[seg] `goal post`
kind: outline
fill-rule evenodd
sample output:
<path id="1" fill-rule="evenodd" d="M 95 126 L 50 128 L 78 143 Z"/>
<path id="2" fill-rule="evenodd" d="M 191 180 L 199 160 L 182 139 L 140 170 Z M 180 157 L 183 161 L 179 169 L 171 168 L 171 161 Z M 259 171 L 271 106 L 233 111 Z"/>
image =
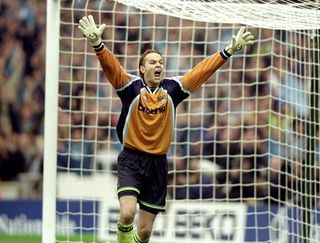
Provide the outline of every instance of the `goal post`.
<path id="1" fill-rule="evenodd" d="M 60 0 L 47 0 L 46 30 L 47 28 L 46 37 L 46 45 L 47 49 L 46 53 L 45 88 L 45 104 L 44 135 L 43 182 L 42 227 L 42 242 L 55 242 L 56 222 L 56 177 L 57 165 L 56 161 L 57 153 L 57 142 L 58 102 L 59 76 L 59 55 L 60 51 L 59 47 L 60 11 Z"/>
<path id="2" fill-rule="evenodd" d="M 182 75 L 205 58 L 221 50 L 230 43 L 232 35 L 243 25 L 256 36 L 255 43 L 231 57 L 209 80 L 178 107 L 173 141 L 168 153 L 169 171 L 167 211 L 157 217 L 151 242 L 180 243 L 203 242 L 229 243 L 250 242 L 320 242 L 320 218 L 318 196 L 320 185 L 319 78 L 319 32 L 320 24 L 319 5 L 318 1 L 270 0 L 162 0 L 47 0 L 47 31 L 45 137 L 42 241 L 46 243 L 61 242 L 114 242 L 119 209 L 116 192 L 116 166 L 117 156 L 122 147 L 117 137 L 115 128 L 121 109 L 121 103 L 115 92 L 107 81 L 93 50 L 77 28 L 79 19 L 85 15 L 92 14 L 98 26 L 104 22 L 107 26 L 102 36 L 103 41 L 129 73 L 138 75 L 138 60 L 144 50 L 151 48 L 159 50 L 164 58 L 165 76 L 173 77 Z"/>

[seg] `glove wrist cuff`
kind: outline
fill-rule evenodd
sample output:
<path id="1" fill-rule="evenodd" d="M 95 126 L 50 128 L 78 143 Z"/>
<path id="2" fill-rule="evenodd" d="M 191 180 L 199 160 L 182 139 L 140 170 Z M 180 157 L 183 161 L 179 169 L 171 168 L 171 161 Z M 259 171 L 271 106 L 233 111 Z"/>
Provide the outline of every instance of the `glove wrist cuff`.
<path id="1" fill-rule="evenodd" d="M 103 50 L 104 46 L 104 45 L 101 41 L 99 44 L 95 45 L 92 46 L 95 52 L 99 52 Z"/>
<path id="2" fill-rule="evenodd" d="M 230 58 L 232 54 L 231 55 L 227 48 L 223 49 L 220 53 L 220 54 L 224 60 L 228 60 L 229 56 Z"/>

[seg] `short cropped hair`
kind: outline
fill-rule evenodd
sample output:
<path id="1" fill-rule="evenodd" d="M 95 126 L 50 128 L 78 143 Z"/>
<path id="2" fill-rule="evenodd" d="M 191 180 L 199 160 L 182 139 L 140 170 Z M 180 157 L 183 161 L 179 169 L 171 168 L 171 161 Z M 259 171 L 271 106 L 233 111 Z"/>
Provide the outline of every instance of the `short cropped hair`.
<path id="1" fill-rule="evenodd" d="M 144 66 L 145 61 L 145 57 L 149 54 L 152 53 L 156 53 L 160 55 L 161 57 L 161 53 L 158 51 L 154 49 L 147 49 L 147 50 L 143 52 L 143 53 L 140 57 L 138 66 L 139 74 L 142 79 L 144 79 L 144 75 L 140 70 L 140 66 Z"/>

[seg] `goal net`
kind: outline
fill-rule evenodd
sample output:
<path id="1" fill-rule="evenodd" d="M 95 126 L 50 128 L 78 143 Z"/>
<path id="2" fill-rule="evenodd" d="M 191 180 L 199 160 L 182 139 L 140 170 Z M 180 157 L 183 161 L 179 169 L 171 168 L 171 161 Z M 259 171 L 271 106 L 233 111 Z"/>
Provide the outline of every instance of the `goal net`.
<path id="1" fill-rule="evenodd" d="M 163 54 L 166 72 L 165 76 L 181 76 L 203 59 L 221 50 L 230 43 L 231 38 L 243 24 L 256 38 L 255 43 L 236 54 L 201 87 L 186 100 L 178 106 L 174 138 L 168 154 L 169 166 L 169 177 L 166 213 L 157 216 L 151 241 L 172 243 L 181 242 L 320 242 L 319 187 L 320 138 L 319 129 L 319 30 L 320 26 L 319 1 L 269 0 L 122 0 L 114 1 L 92 0 L 60 0 L 60 27 L 59 41 L 58 121 L 56 127 L 58 137 L 51 142 L 57 144 L 56 217 L 55 242 L 115 242 L 116 225 L 119 212 L 116 191 L 117 177 L 116 166 L 117 156 L 122 147 L 117 137 L 115 128 L 121 108 L 121 102 L 105 77 L 93 50 L 77 28 L 79 19 L 85 15 L 93 15 L 97 25 L 104 23 L 108 26 L 103 34 L 103 42 L 113 52 L 127 72 L 138 75 L 138 60 L 142 52 L 149 48 L 157 49 Z"/>

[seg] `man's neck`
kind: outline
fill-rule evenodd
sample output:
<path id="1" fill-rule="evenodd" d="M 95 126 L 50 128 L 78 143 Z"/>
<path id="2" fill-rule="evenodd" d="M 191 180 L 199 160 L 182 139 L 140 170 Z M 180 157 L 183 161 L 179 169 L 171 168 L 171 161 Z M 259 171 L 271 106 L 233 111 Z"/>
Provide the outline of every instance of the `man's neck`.
<path id="1" fill-rule="evenodd" d="M 145 80 L 144 81 L 145 83 L 151 91 L 154 91 L 158 86 L 159 88 L 160 83 L 156 84 L 154 84 Z"/>

